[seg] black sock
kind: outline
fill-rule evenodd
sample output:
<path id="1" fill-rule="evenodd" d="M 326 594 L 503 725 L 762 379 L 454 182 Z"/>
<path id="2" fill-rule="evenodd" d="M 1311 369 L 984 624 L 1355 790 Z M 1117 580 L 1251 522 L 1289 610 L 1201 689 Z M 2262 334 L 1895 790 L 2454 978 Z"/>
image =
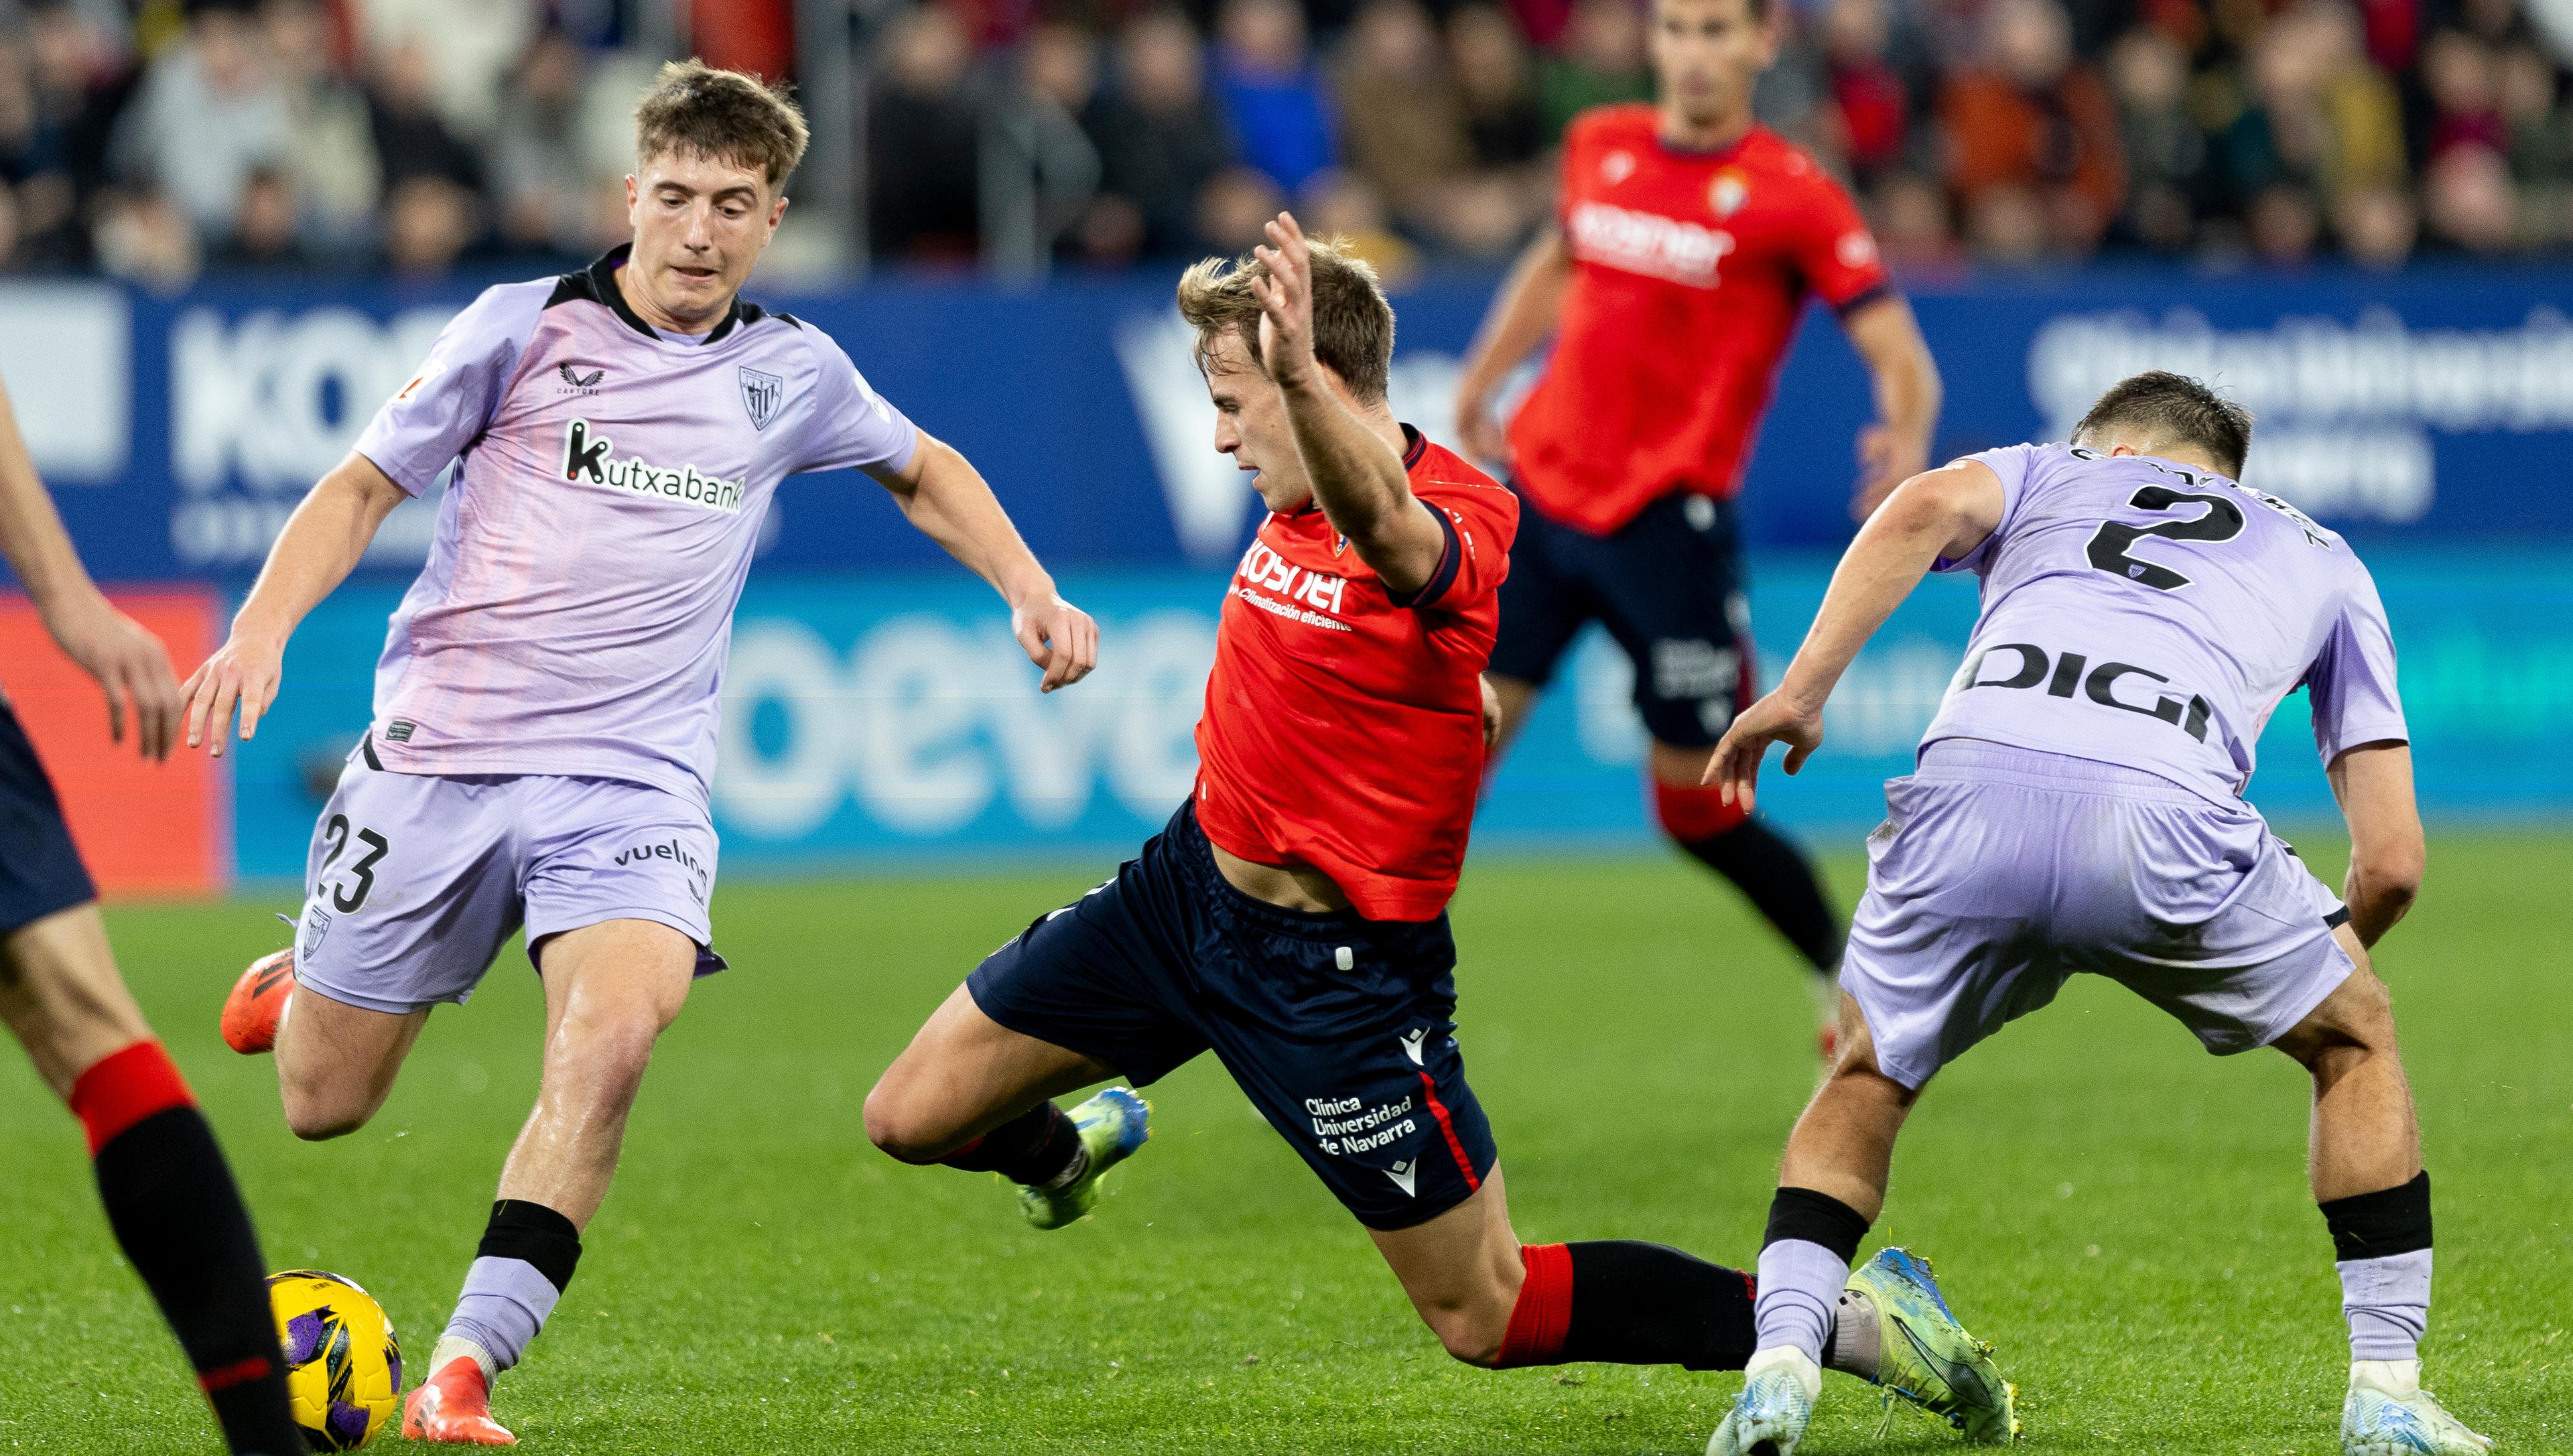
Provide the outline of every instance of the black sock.
<path id="1" fill-rule="evenodd" d="M 1021 1184 L 1044 1187 L 1060 1179 L 1085 1152 L 1071 1119 L 1051 1101 L 1046 1101 L 943 1158 L 944 1164 L 971 1171 L 994 1170 Z"/>
<path id="2" fill-rule="evenodd" d="M 109 1223 L 124 1252 L 159 1304 L 197 1374 L 233 1452 L 296 1456 L 306 1448 L 289 1410 L 285 1375 L 260 1249 L 246 1208 L 208 1123 L 193 1105 L 167 1107 L 133 1123 L 96 1150 L 94 1167 Z"/>
<path id="3" fill-rule="evenodd" d="M 1685 851 L 1734 884 L 1819 972 L 1833 971 L 1841 957 L 1844 934 L 1839 918 L 1827 901 L 1816 871 L 1800 847 L 1755 817 L 1714 836 L 1680 844 Z"/>
<path id="4" fill-rule="evenodd" d="M 1676 1364 L 1692 1370 L 1742 1369 L 1755 1348 L 1753 1280 L 1742 1271 L 1717 1265 L 1673 1247 L 1631 1239 L 1568 1243 L 1572 1274 L 1570 1315 L 1558 1358 L 1565 1362 L 1591 1361 L 1633 1364 Z"/>

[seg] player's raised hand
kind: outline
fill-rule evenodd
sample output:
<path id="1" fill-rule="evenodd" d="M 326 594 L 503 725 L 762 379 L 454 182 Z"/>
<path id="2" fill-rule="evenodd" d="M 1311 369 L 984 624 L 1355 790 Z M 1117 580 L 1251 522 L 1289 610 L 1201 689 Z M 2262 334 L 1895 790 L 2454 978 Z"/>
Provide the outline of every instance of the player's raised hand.
<path id="1" fill-rule="evenodd" d="M 127 708 L 131 707 L 138 749 L 146 759 L 165 760 L 175 739 L 183 698 L 164 644 L 143 627 L 93 591 L 79 603 L 47 617 L 46 627 L 67 656 L 99 682 L 106 695 L 111 739 L 124 742 Z"/>
<path id="2" fill-rule="evenodd" d="M 207 746 L 210 756 L 221 757 L 224 737 L 238 708 L 240 737 L 244 742 L 254 738 L 258 721 L 275 699 L 282 679 L 282 645 L 235 635 L 189 677 L 179 690 L 187 703 L 186 742 L 189 747 Z"/>
<path id="3" fill-rule="evenodd" d="M 1928 468 L 1927 445 L 1913 440 L 1881 422 L 1864 426 L 1857 439 L 1859 477 L 1850 508 L 1853 520 L 1865 522 L 1899 484 Z"/>
<path id="4" fill-rule="evenodd" d="M 1729 805 L 1738 803 L 1747 811 L 1754 807 L 1757 775 L 1766 749 L 1773 742 L 1788 746 L 1782 765 L 1788 774 L 1796 774 L 1825 737 L 1820 706 L 1810 708 L 1789 699 L 1783 692 L 1771 692 L 1737 716 L 1716 747 L 1700 782 L 1719 788 L 1720 801 Z"/>
<path id="5" fill-rule="evenodd" d="M 1254 249 L 1254 258 L 1267 268 L 1267 278 L 1255 278 L 1250 287 L 1264 310 L 1260 331 L 1261 360 L 1268 374 L 1284 388 L 1302 384 L 1313 368 L 1311 265 L 1305 237 L 1290 213 L 1283 212 L 1264 229 L 1271 243 Z"/>
<path id="6" fill-rule="evenodd" d="M 1456 434 L 1469 456 L 1485 462 L 1506 462 L 1509 457 L 1507 438 L 1494 409 L 1491 388 L 1473 379 L 1460 381 L 1456 402 Z"/>
<path id="7" fill-rule="evenodd" d="M 1092 617 L 1049 590 L 1041 599 L 1012 608 L 1012 632 L 1033 663 L 1045 671 L 1039 690 L 1049 693 L 1080 680 L 1092 671 L 1098 660 L 1098 626 Z"/>

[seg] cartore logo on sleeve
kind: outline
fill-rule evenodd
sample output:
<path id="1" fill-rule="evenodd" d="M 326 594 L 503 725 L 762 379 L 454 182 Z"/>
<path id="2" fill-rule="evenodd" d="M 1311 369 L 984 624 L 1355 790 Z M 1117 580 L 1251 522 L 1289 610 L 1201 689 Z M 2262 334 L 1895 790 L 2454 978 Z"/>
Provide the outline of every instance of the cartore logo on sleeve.
<path id="1" fill-rule="evenodd" d="M 702 474 L 693 464 L 672 469 L 655 466 L 637 457 L 617 457 L 608 436 L 599 432 L 584 418 L 570 419 L 565 430 L 561 470 L 564 479 L 609 486 L 638 494 L 682 502 L 729 514 L 738 514 L 746 491 L 746 481 Z"/>

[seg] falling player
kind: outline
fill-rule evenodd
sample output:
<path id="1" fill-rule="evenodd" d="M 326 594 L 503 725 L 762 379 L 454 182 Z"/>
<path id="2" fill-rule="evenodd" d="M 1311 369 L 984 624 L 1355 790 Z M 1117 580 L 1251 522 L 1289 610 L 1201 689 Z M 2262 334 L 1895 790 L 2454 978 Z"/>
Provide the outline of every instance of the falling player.
<path id="1" fill-rule="evenodd" d="M 1732 1369 L 1749 1353 L 1751 1289 L 1746 1276 L 1663 1245 L 1623 1240 L 1523 1246 L 1511 1227 L 1489 1125 L 1462 1074 L 1446 904 L 1456 884 L 1486 747 L 1479 685 L 1518 511 L 1508 491 L 1393 416 L 1385 396 L 1395 320 L 1369 269 L 1281 216 L 1252 262 L 1194 267 L 1178 289 L 1216 410 L 1215 446 L 1249 471 L 1269 513 L 1227 593 L 1198 741 L 1202 770 L 1192 798 L 1115 878 L 1002 947 L 950 996 L 870 1093 L 864 1112 L 870 1138 L 896 1158 L 1006 1174 L 1037 1227 L 1060 1227 L 1092 1208 L 1100 1176 L 1147 1138 L 1147 1108 L 1124 1087 L 1104 1091 L 1067 1115 L 1048 1098 L 1117 1076 L 1143 1086 L 1212 1049 L 1258 1107 L 1368 1231 L 1423 1319 L 1456 1358 L 1491 1367 L 1597 1360 Z M 1836 1291 L 1833 1366 L 1899 1387 L 1939 1409 L 1978 1410 L 1998 1384 L 1917 1263 L 1890 1249 Z"/>
<path id="2" fill-rule="evenodd" d="M 306 1449 L 293 1420 L 259 1244 L 232 1175 L 209 1125 L 118 974 L 91 884 L 44 769 L 5 698 L 0 696 L 0 1013 L 50 1088 L 82 1121 L 112 1232 L 178 1336 L 233 1452 L 288 1456 Z M 129 723 L 144 758 L 166 759 L 184 701 L 163 645 L 100 594 L 79 560 L 19 435 L 5 392 L 0 390 L 0 548 L 58 647 L 106 690 L 111 737 L 122 741 Z"/>
<path id="3" fill-rule="evenodd" d="M 738 296 L 788 205 L 780 189 L 807 141 L 794 105 L 750 77 L 690 63 L 667 66 L 636 108 L 637 168 L 626 184 L 634 239 L 577 274 L 488 290 L 444 330 L 424 365 L 294 513 L 223 649 L 190 680 L 189 740 L 220 743 L 237 698 L 245 740 L 276 693 L 288 633 L 347 574 L 386 515 L 456 461 L 429 563 L 394 618 L 379 673 L 375 718 L 316 829 L 298 945 L 283 964 L 253 967 L 226 1008 L 226 1038 L 240 1051 L 275 1050 L 288 1122 L 305 1138 L 352 1132 L 379 1108 L 433 1004 L 462 1001 L 522 924 L 548 1004 L 541 1085 L 452 1317 L 404 1416 L 407 1436 L 501 1445 L 514 1439 L 488 1415 L 489 1385 L 534 1338 L 575 1269 L 581 1231 L 603 1199 L 650 1049 L 714 957 L 707 904 L 718 856 L 707 797 L 729 627 L 770 495 L 784 475 L 857 466 L 888 488 L 915 525 L 1000 590 L 1047 690 L 1079 680 L 1096 662 L 1096 625 L 1061 598 L 973 466 L 875 395 L 835 342 Z"/>
<path id="4" fill-rule="evenodd" d="M 2062 445 L 2019 445 L 1978 454 L 1909 479 L 1859 533 L 1780 688 L 1742 713 L 1711 757 L 1707 781 L 1747 805 L 1765 746 L 1781 742 L 1792 774 L 1821 742 L 1825 699 L 1858 650 L 1929 569 L 1975 571 L 1984 609 L 1912 776 L 1892 781 L 1843 975 L 1841 1059 L 1790 1137 L 1759 1267 L 1759 1353 L 1711 1451 L 1791 1453 L 1811 1413 L 1823 1330 L 1852 1250 L 1882 1207 L 1896 1135 L 1929 1078 L 2009 1020 L 2046 1004 L 2075 972 L 2109 975 L 2173 1014 L 2217 1054 L 2275 1045 L 2312 1074 L 2311 1182 L 2337 1254 L 2352 1355 L 2341 1433 L 2350 1456 L 2400 1451 L 2466 1456 L 2489 1448 L 2420 1388 L 2417 1344 L 2426 1327 L 2431 1281 L 2431 1198 L 2387 994 L 2366 952 L 2410 907 L 2424 855 L 2389 630 L 2369 574 L 2344 542 L 2276 498 L 2236 484 L 2251 435 L 2248 415 L 2190 378 L 2150 371 L 2110 388 Z M 2335 899 L 2241 798 L 2261 729 L 2286 692 L 2308 689 L 2316 742 L 2353 841 L 2344 899 Z"/>
<path id="5" fill-rule="evenodd" d="M 1926 463 L 1942 388 L 1908 304 L 1892 293 L 1872 239 L 1845 192 L 1804 153 L 1754 123 L 1751 92 L 1778 49 L 1773 0 L 1654 0 L 1651 49 L 1659 102 L 1601 107 L 1576 118 L 1564 137 L 1559 225 L 1542 232 L 1503 286 L 1459 380 L 1458 431 L 1470 452 L 1508 465 L 1528 509 L 1505 586 L 1491 668 L 1506 747 L 1582 628 L 1598 620 L 1633 664 L 1633 699 L 1649 735 L 1649 789 L 1660 826 L 1685 851 L 1734 884 L 1814 968 L 1827 1057 L 1842 926 L 1802 849 L 1698 783 L 1708 749 L 1757 688 L 1735 498 L 1761 413 L 1809 293 L 1832 307 L 1872 376 L 1881 421 L 1861 433 L 1858 514 Z M 1552 336 L 1553 354 L 1505 436 L 1493 419 L 1495 397 L 1517 365 Z"/>

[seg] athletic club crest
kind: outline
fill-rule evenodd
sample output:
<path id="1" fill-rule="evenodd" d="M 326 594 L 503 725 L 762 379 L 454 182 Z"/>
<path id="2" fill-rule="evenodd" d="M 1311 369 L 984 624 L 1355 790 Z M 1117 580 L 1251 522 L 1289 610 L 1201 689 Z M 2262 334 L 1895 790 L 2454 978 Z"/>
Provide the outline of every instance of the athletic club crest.
<path id="1" fill-rule="evenodd" d="M 774 418 L 782 398 L 783 380 L 777 375 L 743 366 L 738 371 L 743 402 L 754 427 L 763 430 Z"/>
<path id="2" fill-rule="evenodd" d="M 309 960 L 318 953 L 331 927 L 332 917 L 317 905 L 308 909 L 299 952 L 303 958 Z"/>

